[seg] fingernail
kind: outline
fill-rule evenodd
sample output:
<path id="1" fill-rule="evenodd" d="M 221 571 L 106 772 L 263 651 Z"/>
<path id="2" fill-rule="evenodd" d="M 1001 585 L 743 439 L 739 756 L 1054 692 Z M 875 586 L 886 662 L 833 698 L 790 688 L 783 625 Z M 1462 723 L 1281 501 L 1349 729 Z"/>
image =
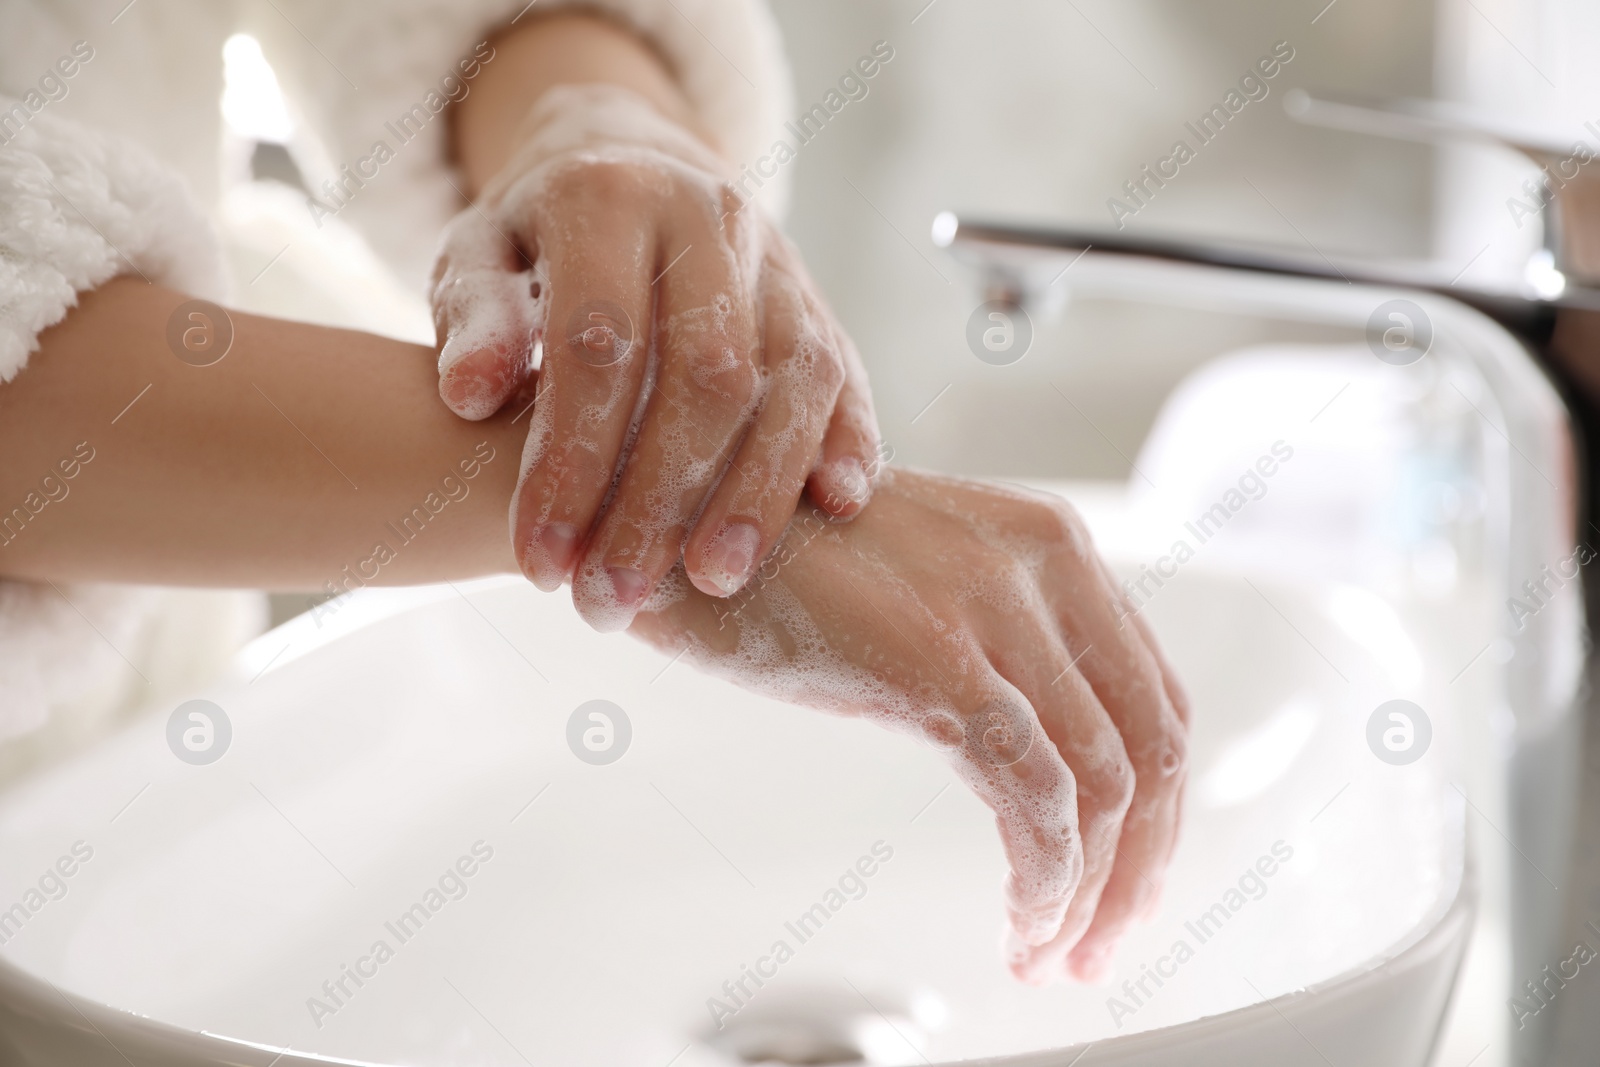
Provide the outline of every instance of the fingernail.
<path id="1" fill-rule="evenodd" d="M 531 580 L 542 590 L 548 592 L 559 588 L 563 579 L 570 572 L 579 536 L 578 530 L 573 525 L 559 522 L 546 525 L 536 533 L 535 537 L 542 551 L 543 559 L 538 559 L 539 553 L 534 553 L 536 563 Z"/>
<path id="2" fill-rule="evenodd" d="M 602 566 L 591 558 L 576 570 L 572 578 L 573 602 L 581 617 L 598 633 L 611 633 L 624 631 L 631 625 L 648 591 L 648 584 L 643 574 L 635 570 Z"/>
<path id="3" fill-rule="evenodd" d="M 760 542 L 760 531 L 751 524 L 739 522 L 728 525 L 715 537 L 706 550 L 707 578 L 725 595 L 730 595 L 744 586 L 756 567 L 756 555 Z"/>
<path id="4" fill-rule="evenodd" d="M 467 371 L 462 364 L 473 351 L 453 338 L 442 347 L 439 363 L 441 374 L 441 395 L 454 412 L 464 417 L 476 420 L 492 415 L 497 408 L 494 395 L 496 385 L 481 375 Z"/>
<path id="5" fill-rule="evenodd" d="M 1019 966 L 1026 963 L 1032 955 L 1032 946 L 1028 945 L 1017 933 L 1014 927 L 1008 924 L 1005 929 L 1003 950 L 1009 962 L 1014 966 Z"/>
<path id="6" fill-rule="evenodd" d="M 607 569 L 612 583 L 618 605 L 627 609 L 636 609 L 643 599 L 647 591 L 648 581 L 642 573 L 632 569 L 611 567 Z"/>
<path id="7" fill-rule="evenodd" d="M 830 493 L 829 510 L 837 512 L 847 505 L 861 504 L 870 494 L 870 482 L 861 463 L 856 458 L 846 458 L 836 461 L 830 468 L 830 481 L 834 484 Z"/>
<path id="8" fill-rule="evenodd" d="M 1032 947 L 1036 947 L 1049 943 L 1059 930 L 1059 922 L 1053 923 L 1036 913 L 1024 912 L 1013 907 L 1008 909 L 1012 926 L 1019 941 Z"/>

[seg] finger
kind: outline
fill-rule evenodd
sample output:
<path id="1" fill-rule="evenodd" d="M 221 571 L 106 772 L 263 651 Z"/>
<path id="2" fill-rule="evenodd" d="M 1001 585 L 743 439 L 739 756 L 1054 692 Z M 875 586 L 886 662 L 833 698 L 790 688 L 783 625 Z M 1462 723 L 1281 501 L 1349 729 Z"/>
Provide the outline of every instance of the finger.
<path id="1" fill-rule="evenodd" d="M 1124 625 L 1132 625 L 1157 661 L 1161 672 L 1166 693 L 1175 713 L 1187 732 L 1191 719 L 1191 702 L 1186 690 L 1148 621 L 1135 607 L 1108 564 L 1102 559 L 1101 563 L 1107 582 L 1121 599 L 1119 618 Z M 1187 774 L 1179 786 L 1175 804 L 1179 817 L 1177 825 L 1181 831 L 1184 792 L 1187 784 Z M 1154 914 L 1159 904 L 1160 886 L 1151 896 L 1141 917 L 1147 919 Z M 1164 869 L 1170 862 L 1180 834 L 1174 832 L 1162 864 Z"/>
<path id="2" fill-rule="evenodd" d="M 465 418 L 482 420 L 495 412 L 531 375 L 534 346 L 543 327 L 547 289 L 521 251 L 474 206 L 459 214 L 448 226 L 434 270 L 432 301 L 439 354 L 440 395 L 450 409 Z"/>
<path id="3" fill-rule="evenodd" d="M 844 368 L 844 378 L 815 468 L 806 484 L 811 499 L 835 517 L 848 518 L 858 513 L 870 499 L 873 484 L 884 461 L 879 433 L 866 373 L 858 352 L 848 335 L 834 323 L 833 331 Z"/>
<path id="4" fill-rule="evenodd" d="M 599 516 L 625 450 L 648 367 L 648 329 L 651 318 L 650 269 L 653 246 L 640 256 L 632 254 L 639 241 L 632 218 L 615 213 L 609 216 L 590 215 L 579 233 L 551 242 L 548 254 L 550 317 L 535 404 L 512 511 L 513 543 L 522 572 L 541 589 L 552 591 L 571 575 L 576 558 Z"/>
<path id="5" fill-rule="evenodd" d="M 1143 614 L 1135 607 L 1108 564 L 1101 560 L 1101 567 L 1107 583 L 1112 589 L 1120 604 L 1117 616 L 1126 624 L 1131 623 L 1157 661 L 1169 701 L 1178 717 L 1186 728 L 1190 723 L 1191 709 L 1190 699 L 1168 657 Z"/>
<path id="6" fill-rule="evenodd" d="M 939 710 L 925 714 L 921 724 L 927 739 L 943 750 L 961 778 L 993 812 L 1009 866 L 1005 888 L 1008 916 L 1013 936 L 1026 945 L 1046 944 L 1055 936 L 1084 872 L 1083 844 L 1079 832 L 1079 800 L 1077 782 L 1055 746 L 1050 743 L 1029 701 L 1009 682 L 991 670 L 981 690 L 956 698 L 963 713 Z"/>
<path id="7" fill-rule="evenodd" d="M 780 270 L 768 270 L 760 291 L 764 327 L 762 333 L 766 387 L 760 411 L 690 533 L 684 553 L 687 574 L 697 589 L 722 598 L 742 589 L 785 532 L 817 457 L 844 373 L 825 321 L 811 305 L 795 279 Z"/>
<path id="8" fill-rule="evenodd" d="M 749 291 L 732 252 L 716 243 L 708 228 L 697 247 L 669 238 L 663 249 L 675 257 L 690 248 L 659 280 L 656 346 L 659 363 L 653 387 L 612 497 L 573 576 L 574 605 L 593 628 L 604 631 L 625 629 L 652 589 L 681 556 L 689 527 L 724 471 L 758 404 L 761 373 L 756 363 L 758 345 L 752 309 L 745 300 L 729 296 Z"/>
<path id="9" fill-rule="evenodd" d="M 1073 667 L 1068 650 L 1055 639 L 1053 624 L 1043 611 L 1012 612 L 1008 625 L 985 633 L 995 667 L 1030 700 L 1048 742 L 1052 743 L 1077 783 L 1077 826 L 1083 849 L 1083 872 L 1056 933 L 1047 943 L 1031 947 L 1013 941 L 1009 960 L 1014 974 L 1024 980 L 1041 984 L 1061 975 L 1061 963 L 1091 924 L 1102 895 L 1117 863 L 1116 842 L 1134 791 L 1134 777 L 1120 735 L 1089 685 Z"/>
<path id="10" fill-rule="evenodd" d="M 1067 964 L 1078 977 L 1093 981 L 1108 965 L 1110 952 L 1127 927 L 1151 907 L 1163 881 L 1177 831 L 1180 797 L 1186 762 L 1186 730 L 1168 695 L 1161 665 L 1139 631 L 1118 617 L 1119 590 L 1110 583 L 1081 523 L 1063 503 L 1057 507 L 1064 529 L 1054 548 L 1056 581 L 1046 581 L 1045 592 L 1066 640 L 1079 656 L 1077 667 L 1093 689 L 1122 738 L 1135 781 L 1133 797 L 1116 844 L 1118 859 L 1091 925 L 1069 955 Z"/>

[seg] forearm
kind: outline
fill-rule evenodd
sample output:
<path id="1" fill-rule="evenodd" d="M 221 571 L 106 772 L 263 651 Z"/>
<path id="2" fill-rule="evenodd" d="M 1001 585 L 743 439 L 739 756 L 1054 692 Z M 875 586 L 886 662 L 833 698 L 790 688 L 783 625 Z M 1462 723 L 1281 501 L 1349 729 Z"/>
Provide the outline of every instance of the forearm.
<path id="1" fill-rule="evenodd" d="M 511 156 L 523 117 L 546 90 L 562 84 L 610 84 L 625 88 L 648 100 L 665 115 L 712 144 L 663 59 L 636 35 L 601 17 L 579 14 L 562 14 L 542 17 L 531 13 L 490 40 L 497 56 L 475 80 L 472 92 L 453 110 L 453 138 L 455 155 L 468 181 L 467 193 L 475 197 Z"/>
<path id="2" fill-rule="evenodd" d="M 306 589 L 340 581 L 347 566 L 365 582 L 400 584 L 514 571 L 505 522 L 527 418 L 513 425 L 514 410 L 474 424 L 454 417 L 437 398 L 432 350 L 374 336 L 231 312 L 233 344 L 223 360 L 204 368 L 177 359 L 166 340 L 169 315 L 188 297 L 124 277 L 83 296 L 80 306 L 41 337 L 41 349 L 18 378 L 0 388 L 0 575 L 14 578 Z"/>

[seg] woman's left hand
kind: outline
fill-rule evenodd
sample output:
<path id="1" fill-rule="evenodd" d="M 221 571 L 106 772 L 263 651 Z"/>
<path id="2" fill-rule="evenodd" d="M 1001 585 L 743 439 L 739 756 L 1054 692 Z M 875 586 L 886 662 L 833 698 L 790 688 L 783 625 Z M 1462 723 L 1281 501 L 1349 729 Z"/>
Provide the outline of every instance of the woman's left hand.
<path id="1" fill-rule="evenodd" d="M 686 652 L 696 666 L 778 699 L 863 718 L 923 739 L 942 752 L 970 788 L 992 809 L 1011 870 L 1006 883 L 1013 973 L 1038 983 L 1069 975 L 1091 981 L 1106 973 L 1115 944 L 1156 905 L 1177 836 L 1186 770 L 1188 700 L 1159 645 L 1095 551 L 1080 516 L 1060 498 L 892 467 L 883 472 L 872 509 L 843 526 L 799 513 L 773 562 L 734 604 L 697 594 L 674 575 L 629 631 L 672 655 Z"/>

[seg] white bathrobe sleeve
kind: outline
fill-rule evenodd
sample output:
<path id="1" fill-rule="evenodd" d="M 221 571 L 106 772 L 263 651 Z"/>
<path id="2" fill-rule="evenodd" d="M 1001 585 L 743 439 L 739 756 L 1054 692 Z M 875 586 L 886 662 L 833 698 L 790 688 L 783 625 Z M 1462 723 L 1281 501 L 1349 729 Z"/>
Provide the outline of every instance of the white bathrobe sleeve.
<path id="1" fill-rule="evenodd" d="M 223 299 L 225 284 L 218 244 L 208 218 L 194 201 L 181 178 L 129 141 L 61 120 L 44 111 L 25 122 L 0 150 L 0 382 L 12 380 L 38 346 L 37 333 L 61 320 L 77 302 L 77 293 L 93 289 L 116 275 L 126 274 L 215 300 Z M 24 104 L 0 95 L 0 115 Z"/>
<path id="2" fill-rule="evenodd" d="M 315 136 L 316 145 L 299 154 L 314 194 L 372 153 L 379 140 L 395 153 L 387 163 L 366 165 L 369 175 L 338 215 L 355 226 L 406 282 L 422 290 L 441 226 L 463 206 L 460 180 L 447 161 L 446 114 L 434 114 L 417 136 L 403 142 L 395 134 L 397 120 L 433 93 L 437 104 L 445 77 L 461 78 L 459 63 L 492 34 L 517 18 L 562 9 L 594 10 L 633 27 L 666 58 L 701 119 L 733 162 L 753 160 L 770 148 L 793 104 L 789 72 L 777 26 L 763 0 L 528 0 L 398 0 L 381 8 L 320 0 L 275 0 L 252 12 L 253 26 L 298 118 Z M 786 193 L 785 174 L 765 184 L 758 198 L 774 214 L 781 214 Z"/>
<path id="3" fill-rule="evenodd" d="M 222 266 L 212 227 L 179 176 L 130 141 L 55 118 L 47 108 L 35 114 L 14 98 L 0 96 L 0 115 L 12 116 L 0 154 L 0 382 L 14 379 L 37 348 L 39 332 L 61 321 L 83 293 L 118 275 L 141 276 L 153 282 L 219 300 L 223 294 Z M 95 713 L 54 727 L 63 736 L 146 691 L 160 672 L 150 659 L 166 598 L 159 591 L 108 585 L 55 585 L 0 581 L 0 743 L 37 731 L 60 709 L 94 707 Z M 48 504 L 39 492 L 0 502 L 0 522 L 7 523 L 5 539 L 48 536 L 48 507 L 71 507 L 71 494 Z M 107 425 L 106 436 L 88 443 L 99 452 L 113 448 L 114 429 Z M 0 779 L 5 778 L 17 753 L 0 748 Z M 77 476 L 88 481 L 100 473 L 90 463 Z M 72 453 L 74 442 L 63 442 L 64 455 Z"/>

